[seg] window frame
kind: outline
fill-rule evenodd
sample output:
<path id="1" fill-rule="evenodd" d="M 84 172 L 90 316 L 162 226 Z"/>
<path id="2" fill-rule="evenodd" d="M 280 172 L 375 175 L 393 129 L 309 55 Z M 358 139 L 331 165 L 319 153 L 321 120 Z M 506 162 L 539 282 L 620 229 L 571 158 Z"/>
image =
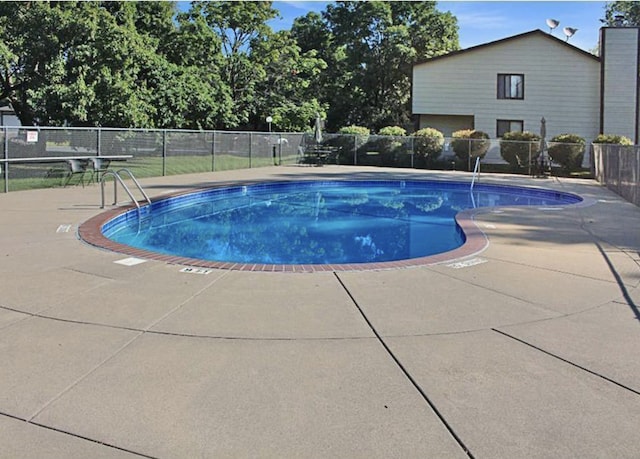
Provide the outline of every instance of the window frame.
<path id="1" fill-rule="evenodd" d="M 503 134 L 507 132 L 524 132 L 524 120 L 504 119 L 497 119 L 496 122 L 496 138 L 502 138 Z M 515 131 L 512 129 L 506 130 L 501 133 L 500 128 L 500 124 L 502 123 L 509 123 L 509 128 L 511 127 L 511 123 L 519 123 L 520 125 L 520 131 Z"/>
<path id="2" fill-rule="evenodd" d="M 524 100 L 525 96 L 525 75 L 516 73 L 497 73 L 497 99 L 502 100 Z M 517 90 L 518 87 L 516 82 L 516 92 L 515 97 L 512 92 L 512 83 L 511 79 L 514 77 L 520 77 L 521 85 L 520 91 Z"/>

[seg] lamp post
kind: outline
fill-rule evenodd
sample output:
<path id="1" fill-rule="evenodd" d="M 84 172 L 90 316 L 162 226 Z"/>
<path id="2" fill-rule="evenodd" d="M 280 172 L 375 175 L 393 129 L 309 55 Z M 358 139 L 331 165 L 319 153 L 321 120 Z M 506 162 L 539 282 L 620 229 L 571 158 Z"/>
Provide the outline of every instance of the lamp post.
<path id="1" fill-rule="evenodd" d="M 277 165 L 276 154 L 276 148 L 275 144 L 273 144 L 271 136 L 271 124 L 273 120 L 274 119 L 270 116 L 266 116 L 266 121 L 268 125 L 269 138 L 269 142 L 272 146 L 272 150 L 273 160 L 274 165 Z"/>

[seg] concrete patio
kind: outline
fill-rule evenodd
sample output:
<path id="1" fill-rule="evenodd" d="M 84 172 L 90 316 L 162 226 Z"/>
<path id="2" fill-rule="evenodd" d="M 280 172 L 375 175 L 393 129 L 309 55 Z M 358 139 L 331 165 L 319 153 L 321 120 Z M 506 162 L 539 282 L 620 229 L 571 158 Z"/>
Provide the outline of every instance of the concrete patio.
<path id="1" fill-rule="evenodd" d="M 76 238 L 77 226 L 101 211 L 99 186 L 0 193 L 0 457 L 7 458 L 243 458 L 393 458 L 637 458 L 640 454 L 640 309 L 640 210 L 592 181 L 483 174 L 480 182 L 544 187 L 581 194 L 590 204 L 560 208 L 515 208 L 479 212 L 475 221 L 490 240 L 487 249 L 466 259 L 406 269 L 304 273 L 275 273 L 217 270 L 202 274 L 180 272 L 183 267 L 152 260 L 131 266 L 116 263 L 128 256 L 91 247 Z M 470 180 L 466 173 L 330 166 L 310 168 L 290 166 L 144 179 L 141 183 L 152 197 L 182 189 L 248 181 L 343 177 L 356 178 L 418 178 Z"/>

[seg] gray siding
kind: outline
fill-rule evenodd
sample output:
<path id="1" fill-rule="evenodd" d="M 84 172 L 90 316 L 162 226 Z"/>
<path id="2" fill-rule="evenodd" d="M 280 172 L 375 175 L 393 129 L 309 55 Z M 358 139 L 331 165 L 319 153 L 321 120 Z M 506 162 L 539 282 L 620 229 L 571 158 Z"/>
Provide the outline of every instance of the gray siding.
<path id="1" fill-rule="evenodd" d="M 638 64 L 639 28 L 604 28 L 601 37 L 604 47 L 602 106 L 602 131 L 606 134 L 623 135 L 638 143 L 637 135 L 638 75 Z"/>
<path id="2" fill-rule="evenodd" d="M 591 141 L 599 132 L 599 103 L 600 72 L 598 61 L 577 50 L 573 50 L 562 43 L 536 33 L 511 40 L 507 40 L 463 53 L 429 61 L 414 67 L 413 83 L 413 113 L 423 115 L 462 115 L 475 116 L 475 129 L 485 131 L 492 137 L 496 137 L 496 119 L 523 120 L 525 130 L 538 132 L 540 125 L 540 119 L 544 116 L 547 122 L 547 137 L 569 132 L 578 134 Z M 497 77 L 499 73 L 525 75 L 525 100 L 497 100 Z"/>

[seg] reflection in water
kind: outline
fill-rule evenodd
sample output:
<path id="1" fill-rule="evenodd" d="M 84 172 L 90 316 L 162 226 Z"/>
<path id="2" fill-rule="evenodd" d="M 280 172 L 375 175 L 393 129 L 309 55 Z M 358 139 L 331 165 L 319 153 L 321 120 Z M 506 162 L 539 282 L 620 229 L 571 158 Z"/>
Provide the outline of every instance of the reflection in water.
<path id="1" fill-rule="evenodd" d="M 380 262 L 422 257 L 451 250 L 464 244 L 464 236 L 455 223 L 454 217 L 460 210 L 477 206 L 514 205 L 558 205 L 556 198 L 530 196 L 525 193 L 513 194 L 476 188 L 471 196 L 467 188 L 457 187 L 441 190 L 434 189 L 434 182 L 407 182 L 401 187 L 397 184 L 369 182 L 365 186 L 356 182 L 347 183 L 333 182 L 298 187 L 294 184 L 239 188 L 237 193 L 204 192 L 188 199 L 158 204 L 140 224 L 132 218 L 111 224 L 104 235 L 118 242 L 153 251 L 206 260 L 269 264 L 324 264 Z"/>

